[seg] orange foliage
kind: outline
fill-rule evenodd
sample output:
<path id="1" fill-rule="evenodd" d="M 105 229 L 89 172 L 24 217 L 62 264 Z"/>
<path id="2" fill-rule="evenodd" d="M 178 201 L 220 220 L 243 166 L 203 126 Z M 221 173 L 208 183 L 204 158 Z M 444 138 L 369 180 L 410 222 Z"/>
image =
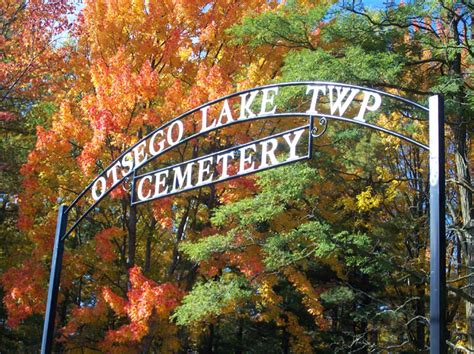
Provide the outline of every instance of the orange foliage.
<path id="1" fill-rule="evenodd" d="M 55 88 L 55 81 L 46 79 L 54 69 L 59 67 L 65 53 L 60 49 L 54 50 L 53 44 L 60 40 L 60 35 L 70 27 L 66 16 L 71 13 L 73 8 L 69 0 L 60 0 L 52 2 L 44 1 L 1 0 L 0 4 L 2 20 L 0 26 L 0 87 L 2 87 L 2 97 L 0 101 L 0 120 L 13 120 L 16 115 L 10 111 L 15 109 L 15 101 L 25 99 L 30 100 L 44 97 L 47 92 L 52 92 Z"/>
<path id="2" fill-rule="evenodd" d="M 2 275 L 1 280 L 6 293 L 4 299 L 4 303 L 9 314 L 8 321 L 8 325 L 12 327 L 16 327 L 25 319 L 32 314 L 42 312 L 45 308 L 44 301 L 40 301 L 46 297 L 46 288 L 44 285 L 48 276 L 43 267 L 33 260 L 29 260 L 24 263 L 21 268 L 11 268 Z"/>
<path id="3" fill-rule="evenodd" d="M 7 294 L 5 301 L 12 325 L 17 324 L 31 314 L 43 312 L 46 292 L 47 261 L 51 254 L 57 205 L 70 203 L 91 180 L 97 174 L 123 151 L 150 131 L 187 110 L 207 101 L 244 88 L 256 85 L 273 77 L 282 60 L 283 51 L 270 48 L 255 49 L 231 43 L 227 29 L 250 12 L 257 13 L 278 5 L 276 1 L 254 0 L 209 2 L 205 1 L 168 0 L 162 1 L 86 0 L 73 28 L 66 27 L 64 13 L 71 10 L 66 1 L 45 2 L 33 1 L 22 15 L 13 42 L 0 37 L 0 45 L 6 45 L 17 62 L 0 61 L 0 81 L 11 80 L 31 62 L 35 71 L 16 87 L 24 91 L 33 80 L 40 80 L 42 74 L 47 72 L 53 81 L 48 87 L 51 101 L 59 108 L 48 123 L 37 128 L 37 143 L 22 170 L 24 192 L 20 196 L 19 226 L 36 248 L 30 259 L 17 259 L 22 266 L 8 270 L 1 279 Z M 95 235 L 95 248 L 81 243 L 83 239 L 92 238 L 95 231 L 87 231 L 69 237 L 77 248 L 66 251 L 66 261 L 80 265 L 63 268 L 64 289 L 73 289 L 86 273 L 92 279 L 87 290 L 94 295 L 103 289 L 103 301 L 90 308 L 74 308 L 66 320 L 65 333 L 73 332 L 81 324 L 103 315 L 103 303 L 107 302 L 116 314 L 127 317 L 130 323 L 107 333 L 108 344 L 137 341 L 149 331 L 151 321 L 158 321 L 173 334 L 173 326 L 168 323 L 167 317 L 183 296 L 177 285 L 167 282 L 159 284 L 143 276 L 138 267 L 130 267 L 130 287 L 125 300 L 111 292 L 112 284 L 122 282 L 121 272 L 131 265 L 116 256 L 114 239 L 122 239 L 123 230 L 111 227 Z M 55 29 L 39 42 L 45 45 L 56 34 L 67 28 L 73 40 L 65 43 L 61 49 L 44 51 L 32 48 L 34 27 L 41 18 L 46 18 L 45 26 L 51 26 Z M 174 199 L 166 198 L 152 203 L 154 218 L 162 229 L 173 230 L 176 206 Z M 222 195 L 222 201 L 233 201 L 256 189 L 254 178 L 240 178 L 229 183 Z M 262 269 L 260 256 L 235 255 L 232 260 L 249 278 L 258 275 Z M 108 204 L 122 201 L 103 201 L 94 217 L 105 225 L 111 220 L 128 220 L 127 210 L 108 208 Z M 136 246 L 137 253 L 143 252 L 142 223 L 138 228 L 135 245 L 122 245 L 126 250 Z M 119 200 L 129 198 L 129 191 L 119 187 L 111 195 Z M 94 264 L 97 254 L 108 265 L 104 270 Z M 234 128 L 232 137 L 242 140 L 249 139 L 240 131 Z M 3 0 L 8 10 L 23 2 L 12 0 Z M 165 277 L 166 272 L 159 268 L 153 275 L 157 279 Z M 271 64 L 259 65 L 259 76 L 255 75 L 255 64 L 261 60 Z M 46 82 L 35 82 L 33 86 L 39 90 L 46 87 Z M 0 120 L 12 119 L 11 114 L 1 113 Z M 184 158 L 172 150 L 169 157 Z M 21 274 L 21 282 L 13 282 Z M 275 60 L 263 60 L 273 56 Z M 189 157 L 189 148 L 184 154 Z M 59 302 L 71 299 L 60 298 Z"/>
<path id="4" fill-rule="evenodd" d="M 112 227 L 104 230 L 100 232 L 95 236 L 96 252 L 103 260 L 109 262 L 117 258 L 117 254 L 113 252 L 114 246 L 112 241 L 114 238 L 118 238 L 124 235 L 124 231 L 121 229 L 116 227 Z"/>
<path id="5" fill-rule="evenodd" d="M 107 335 L 105 343 L 109 345 L 116 342 L 118 343 L 137 342 L 148 333 L 150 321 L 156 316 L 166 319 L 170 313 L 179 303 L 184 294 L 176 285 L 170 283 L 158 284 L 144 276 L 139 267 L 132 267 L 129 271 L 130 281 L 131 287 L 127 294 L 127 300 L 121 298 L 115 294 L 108 288 L 104 288 L 103 292 L 103 296 L 105 300 L 117 315 L 126 315 L 131 322 L 123 326 L 116 330 L 110 330 Z"/>
<path id="6" fill-rule="evenodd" d="M 78 331 L 80 327 L 86 325 L 90 325 L 106 318 L 106 314 L 107 310 L 105 303 L 103 299 L 99 299 L 94 306 L 86 307 L 74 307 L 71 311 L 71 321 L 68 322 L 67 325 L 61 328 L 61 333 L 66 337 L 74 334 Z M 66 340 L 66 338 L 62 338 L 62 342 Z"/>
<path id="7" fill-rule="evenodd" d="M 262 258 L 260 254 L 260 247 L 255 245 L 246 248 L 244 252 L 236 252 L 229 255 L 230 263 L 236 265 L 245 276 L 250 279 L 260 274 L 264 270 L 264 266 L 262 262 Z"/>

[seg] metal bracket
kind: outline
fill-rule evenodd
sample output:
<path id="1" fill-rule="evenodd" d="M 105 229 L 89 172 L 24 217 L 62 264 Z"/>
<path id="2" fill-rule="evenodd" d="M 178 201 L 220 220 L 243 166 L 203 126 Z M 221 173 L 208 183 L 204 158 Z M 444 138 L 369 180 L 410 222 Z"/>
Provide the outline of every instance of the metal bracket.
<path id="1" fill-rule="evenodd" d="M 322 136 L 326 131 L 328 126 L 328 119 L 324 117 L 320 117 L 318 120 L 319 124 L 319 127 L 314 126 L 314 119 L 311 119 L 311 135 L 313 138 L 317 138 Z"/>

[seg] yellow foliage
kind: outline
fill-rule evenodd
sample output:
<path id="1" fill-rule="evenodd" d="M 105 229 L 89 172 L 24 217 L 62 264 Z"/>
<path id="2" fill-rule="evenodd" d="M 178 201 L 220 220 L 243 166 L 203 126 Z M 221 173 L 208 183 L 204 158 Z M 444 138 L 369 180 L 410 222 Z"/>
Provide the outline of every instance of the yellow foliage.
<path id="1" fill-rule="evenodd" d="M 374 194 L 371 186 L 368 186 L 365 191 L 361 192 L 357 197 L 357 206 L 359 210 L 365 212 L 379 207 L 383 200 L 382 196 L 378 194 Z"/>
<path id="2" fill-rule="evenodd" d="M 300 354 L 312 353 L 314 352 L 313 347 L 311 341 L 311 337 L 305 333 L 304 328 L 300 325 L 299 325 L 297 317 L 293 314 L 289 312 L 284 312 L 288 319 L 287 322 L 286 329 L 291 335 L 290 339 L 290 343 L 292 352 Z"/>
<path id="3" fill-rule="evenodd" d="M 274 292 L 273 287 L 277 282 L 277 277 L 273 275 L 272 276 L 268 276 L 263 280 L 261 282 L 259 287 L 258 292 L 261 298 L 262 305 L 276 305 L 280 303 L 284 299 Z"/>
<path id="4" fill-rule="evenodd" d="M 323 307 L 319 301 L 319 297 L 320 291 L 315 290 L 306 276 L 292 267 L 288 267 L 283 271 L 288 279 L 303 296 L 303 302 L 308 312 L 314 317 L 315 323 L 319 325 L 324 330 L 327 326 L 327 320 L 323 316 Z"/>

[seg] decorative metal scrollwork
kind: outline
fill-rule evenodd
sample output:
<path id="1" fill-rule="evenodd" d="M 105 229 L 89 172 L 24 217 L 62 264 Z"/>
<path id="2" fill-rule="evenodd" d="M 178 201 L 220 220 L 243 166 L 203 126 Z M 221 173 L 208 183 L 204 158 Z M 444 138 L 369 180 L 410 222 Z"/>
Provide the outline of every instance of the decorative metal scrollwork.
<path id="1" fill-rule="evenodd" d="M 318 120 L 319 122 L 319 126 L 314 126 L 314 124 L 312 124 L 311 129 L 311 135 L 313 138 L 317 138 L 321 136 L 326 132 L 328 125 L 328 119 L 324 117 L 320 117 Z"/>

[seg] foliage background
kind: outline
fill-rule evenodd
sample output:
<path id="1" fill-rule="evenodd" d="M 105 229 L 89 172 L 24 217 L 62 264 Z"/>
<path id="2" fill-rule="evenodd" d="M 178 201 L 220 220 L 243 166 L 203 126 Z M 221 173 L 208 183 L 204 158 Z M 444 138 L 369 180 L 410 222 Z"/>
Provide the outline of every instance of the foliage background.
<path id="1" fill-rule="evenodd" d="M 83 3 L 9 0 L 0 0 L 0 194 L 1 281 L 0 352 L 35 352 L 39 348 L 57 206 L 69 202 L 115 157 L 150 131 L 183 112 L 205 102 L 239 90 L 273 82 L 300 80 L 326 80 L 374 87 L 424 103 L 435 92 L 445 96 L 447 124 L 448 296 L 448 344 L 453 351 L 474 351 L 473 229 L 472 182 L 472 121 L 473 5 L 468 1 L 417 0 L 369 5 L 359 1 L 290 0 L 286 1 L 243 0 L 187 1 L 90 0 Z M 419 150 L 388 137 L 349 126 L 333 124 L 326 135 L 315 143 L 315 159 L 158 201 L 141 208 L 130 207 L 128 190 L 119 187 L 67 241 L 58 311 L 56 350 L 60 352 L 283 352 L 424 352 L 429 346 L 428 320 L 430 251 L 427 236 L 427 156 Z M 213 148 L 246 142 L 286 124 L 274 121 L 272 125 L 250 124 L 229 129 L 169 155 L 171 161 L 182 161 Z M 407 129 L 425 142 L 426 127 L 412 116 L 408 121 L 380 115 L 377 122 L 393 129 Z"/>

